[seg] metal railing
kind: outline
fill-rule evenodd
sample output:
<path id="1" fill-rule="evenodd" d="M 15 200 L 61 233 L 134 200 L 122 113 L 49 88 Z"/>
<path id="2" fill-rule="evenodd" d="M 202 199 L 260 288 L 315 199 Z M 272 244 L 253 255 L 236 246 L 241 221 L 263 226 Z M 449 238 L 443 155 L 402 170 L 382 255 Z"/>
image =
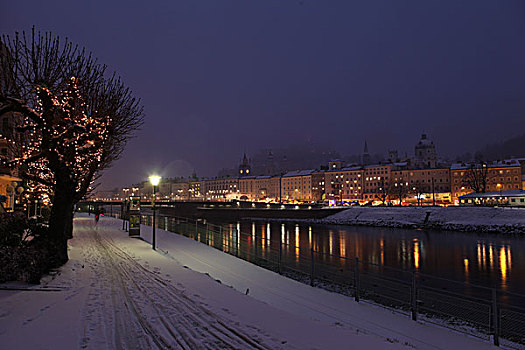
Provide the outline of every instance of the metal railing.
<path id="1" fill-rule="evenodd" d="M 463 282 L 446 279 L 418 272 L 395 268 L 362 260 L 357 257 L 351 258 L 317 251 L 311 246 L 309 250 L 293 244 L 285 239 L 284 232 L 279 234 L 279 240 L 267 238 L 253 230 L 251 233 L 241 232 L 236 224 L 216 225 L 203 220 L 159 215 L 156 226 L 161 229 L 185 236 L 252 263 L 305 283 L 353 297 L 358 302 L 363 300 L 381 305 L 411 317 L 413 320 L 433 323 L 481 338 L 506 347 L 525 349 L 525 295 L 518 294 Z M 142 224 L 151 225 L 151 215 L 141 215 Z"/>

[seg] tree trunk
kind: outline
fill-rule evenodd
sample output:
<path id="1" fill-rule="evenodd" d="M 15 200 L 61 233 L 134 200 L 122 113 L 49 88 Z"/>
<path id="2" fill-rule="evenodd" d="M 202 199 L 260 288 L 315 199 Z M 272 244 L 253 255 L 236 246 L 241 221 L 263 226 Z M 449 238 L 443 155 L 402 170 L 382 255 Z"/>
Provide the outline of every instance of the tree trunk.
<path id="1" fill-rule="evenodd" d="M 63 264 L 68 260 L 67 247 L 67 240 L 72 237 L 72 231 L 73 213 L 74 201 L 73 197 L 74 193 L 74 188 L 70 179 L 69 176 L 62 174 L 59 176 L 57 171 L 55 190 L 49 223 L 49 237 L 51 242 L 56 246 L 58 263 Z"/>

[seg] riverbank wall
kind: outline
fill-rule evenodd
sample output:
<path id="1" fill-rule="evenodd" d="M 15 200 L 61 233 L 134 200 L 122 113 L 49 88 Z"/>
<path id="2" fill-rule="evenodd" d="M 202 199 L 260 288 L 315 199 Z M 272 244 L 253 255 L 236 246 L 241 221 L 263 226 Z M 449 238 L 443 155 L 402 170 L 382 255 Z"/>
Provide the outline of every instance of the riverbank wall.
<path id="1" fill-rule="evenodd" d="M 450 230 L 468 232 L 487 232 L 525 235 L 525 208 L 460 207 L 352 207 L 323 219 L 313 220 L 317 223 L 373 226 L 403 228 Z"/>

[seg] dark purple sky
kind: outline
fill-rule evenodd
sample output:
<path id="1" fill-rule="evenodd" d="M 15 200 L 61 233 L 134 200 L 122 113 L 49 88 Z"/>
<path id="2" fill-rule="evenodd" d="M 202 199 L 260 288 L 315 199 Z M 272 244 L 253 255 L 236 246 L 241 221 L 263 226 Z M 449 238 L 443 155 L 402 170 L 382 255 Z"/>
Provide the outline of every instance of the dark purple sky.
<path id="1" fill-rule="evenodd" d="M 99 60 L 118 72 L 144 103 L 146 115 L 145 128 L 130 142 L 123 158 L 104 175 L 105 188 L 137 182 L 155 170 L 166 176 L 189 175 L 195 167 L 199 175 L 215 175 L 219 168 L 235 165 L 244 150 L 253 153 L 262 148 L 314 142 L 339 151 L 342 155 L 359 153 L 366 137 L 371 153 L 386 152 L 390 147 L 411 153 L 420 133 L 424 130 L 437 142 L 439 154 L 452 155 L 474 150 L 489 142 L 525 133 L 525 1 L 496 0 L 448 1 L 268 1 L 121 1 L 36 1 L 3 1 L 0 7 L 0 32 L 5 33 L 30 29 L 32 25 L 69 38 L 91 50 Z"/>

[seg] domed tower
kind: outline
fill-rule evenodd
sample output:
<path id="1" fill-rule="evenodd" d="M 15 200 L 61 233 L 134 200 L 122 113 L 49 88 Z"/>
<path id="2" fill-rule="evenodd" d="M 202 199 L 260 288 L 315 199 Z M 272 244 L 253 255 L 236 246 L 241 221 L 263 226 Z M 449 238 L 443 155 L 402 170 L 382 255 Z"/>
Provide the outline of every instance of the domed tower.
<path id="1" fill-rule="evenodd" d="M 422 134 L 421 138 L 415 147 L 415 163 L 417 167 L 424 168 L 435 168 L 437 164 L 437 155 L 434 143 L 428 139 L 426 134 Z"/>
<path id="2" fill-rule="evenodd" d="M 247 176 L 251 174 L 251 167 L 249 163 L 249 159 L 247 157 L 245 152 L 241 163 L 239 166 L 239 176 Z"/>

